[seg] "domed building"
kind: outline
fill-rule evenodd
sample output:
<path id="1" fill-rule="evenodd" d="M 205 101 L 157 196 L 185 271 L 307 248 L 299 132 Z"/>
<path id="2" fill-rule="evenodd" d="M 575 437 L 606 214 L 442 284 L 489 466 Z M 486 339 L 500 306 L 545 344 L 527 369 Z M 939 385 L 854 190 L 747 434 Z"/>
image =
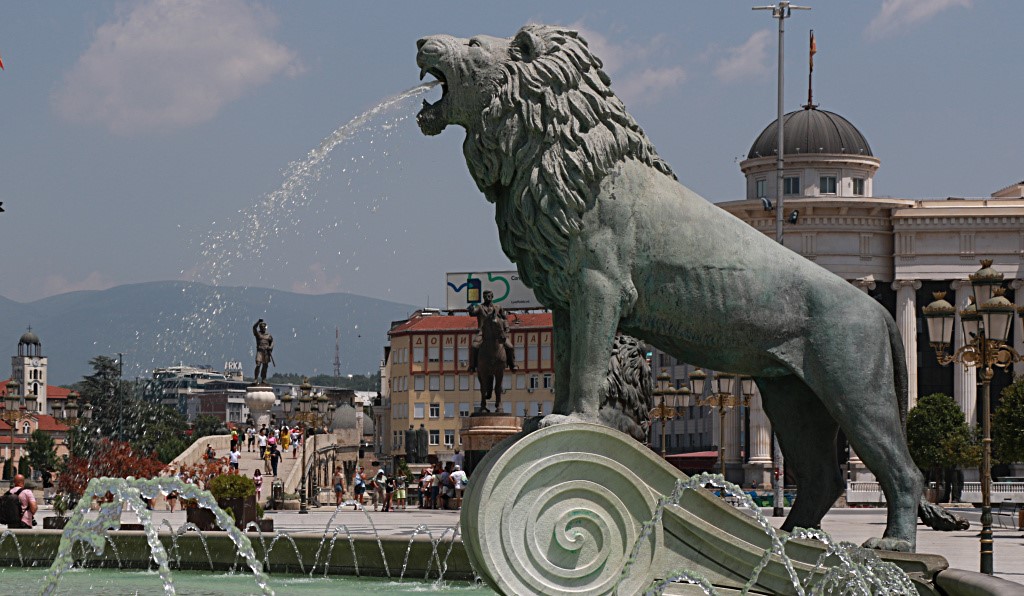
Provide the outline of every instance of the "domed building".
<path id="1" fill-rule="evenodd" d="M 970 291 L 968 276 L 978 270 L 980 259 L 992 259 L 994 268 L 1005 275 L 1006 297 L 1020 307 L 1024 300 L 1024 181 L 1010 185 L 982 198 L 953 197 L 927 200 L 875 196 L 873 177 L 882 165 L 862 131 L 841 115 L 811 106 L 783 115 L 784 128 L 782 210 L 784 216 L 783 237 L 785 246 L 849 281 L 886 306 L 893 315 L 902 335 L 908 365 L 909 399 L 912 408 L 920 394 L 943 393 L 953 396 L 972 425 L 979 421 L 976 368 L 940 366 L 918 319 L 935 292 L 946 292 L 946 299 L 962 308 Z M 699 451 L 724 443 L 729 480 L 767 484 L 771 464 L 769 424 L 756 395 L 745 422 L 739 411 L 727 414 L 725 436 L 720 438 L 714 416 L 698 415 L 667 428 L 669 451 Z M 777 183 L 777 121 L 770 122 L 757 136 L 739 167 L 745 178 L 744 199 L 716 204 L 772 238 L 776 236 Z M 994 409 L 1000 390 L 1012 381 L 1011 373 L 1024 374 L 1024 365 L 1018 364 L 1009 370 L 997 368 L 991 387 Z M 656 363 L 669 368 L 678 383 L 685 382 L 689 367 L 655 352 Z M 1024 354 L 1024 332 L 1016 321 L 1011 339 L 1015 350 Z M 963 344 L 962 331 L 957 319 L 954 350 Z M 851 453 L 851 477 L 856 479 L 859 460 Z M 657 425 L 652 440 L 661 441 Z"/>

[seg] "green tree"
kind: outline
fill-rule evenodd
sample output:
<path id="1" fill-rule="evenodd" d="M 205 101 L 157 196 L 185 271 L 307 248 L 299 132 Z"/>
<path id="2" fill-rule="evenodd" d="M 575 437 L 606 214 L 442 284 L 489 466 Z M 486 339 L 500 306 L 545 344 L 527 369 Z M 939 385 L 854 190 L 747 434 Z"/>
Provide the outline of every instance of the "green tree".
<path id="1" fill-rule="evenodd" d="M 8 480 L 13 477 L 12 468 L 12 461 L 10 458 L 6 458 L 3 464 L 2 479 Z"/>
<path id="2" fill-rule="evenodd" d="M 35 430 L 30 436 L 26 443 L 27 456 L 24 458 L 35 470 L 47 469 L 52 471 L 57 467 L 57 460 L 54 441 L 48 433 L 40 430 Z"/>
<path id="3" fill-rule="evenodd" d="M 920 397 L 916 406 L 909 412 L 907 420 L 907 441 L 910 452 L 915 462 L 931 482 L 941 480 L 942 469 L 962 466 L 976 465 L 980 458 L 980 450 L 975 437 L 965 420 L 963 413 L 951 397 L 944 394 L 933 394 Z"/>
<path id="4" fill-rule="evenodd" d="M 1000 403 L 993 413 L 992 420 L 992 428 L 993 448 L 998 460 L 1005 463 L 1018 462 L 1024 462 L 1024 377 L 1018 377 L 1013 383 L 1005 388 L 1001 393 Z"/>
<path id="5" fill-rule="evenodd" d="M 203 437 L 217 434 L 219 429 L 221 429 L 224 425 L 223 421 L 211 415 L 203 414 L 196 417 L 193 424 L 193 440 Z"/>
<path id="6" fill-rule="evenodd" d="M 29 460 L 25 457 L 23 457 L 18 460 L 18 473 L 28 478 L 30 477 L 30 467 Z"/>

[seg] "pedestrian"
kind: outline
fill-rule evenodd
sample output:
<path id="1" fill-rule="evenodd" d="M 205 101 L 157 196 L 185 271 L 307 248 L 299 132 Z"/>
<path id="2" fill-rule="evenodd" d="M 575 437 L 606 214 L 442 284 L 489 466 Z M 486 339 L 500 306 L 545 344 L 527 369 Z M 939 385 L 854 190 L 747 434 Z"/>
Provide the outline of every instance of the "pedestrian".
<path id="1" fill-rule="evenodd" d="M 177 501 L 178 495 L 177 491 L 173 490 L 167 494 L 166 499 L 167 507 L 170 512 L 174 512 Z"/>
<path id="2" fill-rule="evenodd" d="M 302 435 L 297 428 L 291 430 L 291 442 L 293 455 L 293 459 L 297 458 L 299 443 Z"/>
<path id="3" fill-rule="evenodd" d="M 364 504 L 365 492 L 365 477 L 362 467 L 358 467 L 353 479 L 355 499 L 354 509 L 357 509 Z"/>
<path id="4" fill-rule="evenodd" d="M 239 466 L 240 452 L 236 442 L 229 453 L 229 463 L 230 467 L 236 470 L 239 470 Z"/>
<path id="5" fill-rule="evenodd" d="M 395 477 L 395 492 L 394 496 L 396 509 L 406 510 L 407 487 L 407 480 L 404 473 L 399 472 Z"/>
<path id="6" fill-rule="evenodd" d="M 386 493 L 386 475 L 383 469 L 379 469 L 373 480 L 373 499 L 374 511 L 377 511 L 379 503 L 383 507 Z"/>
<path id="7" fill-rule="evenodd" d="M 2 505 L 0 505 L 0 515 L 4 515 L 4 521 L 10 529 L 30 529 L 35 525 L 33 517 L 39 507 L 32 491 L 25 488 L 25 477 L 18 473 L 13 479 L 11 487 L 2 498 Z M 11 507 L 12 499 L 16 499 Z"/>
<path id="8" fill-rule="evenodd" d="M 212 447 L 210 443 L 208 443 L 206 447 L 205 454 L 205 456 L 207 460 L 211 460 L 215 458 L 215 452 Z"/>
<path id="9" fill-rule="evenodd" d="M 291 437 L 290 433 L 286 431 L 282 433 L 282 437 L 281 441 L 282 449 L 283 453 L 287 453 L 290 447 Z"/>
<path id="10" fill-rule="evenodd" d="M 440 486 L 441 468 L 439 464 L 436 464 L 432 472 L 430 488 L 431 508 L 436 510 L 440 505 L 439 493 L 440 495 Z"/>
<path id="11" fill-rule="evenodd" d="M 433 477 L 430 467 L 424 469 L 420 481 L 420 496 L 421 500 L 420 505 L 420 509 L 432 509 L 431 488 Z"/>
<path id="12" fill-rule="evenodd" d="M 449 480 L 453 481 L 455 502 L 454 505 L 456 509 L 461 509 L 462 501 L 465 488 L 468 483 L 468 475 L 462 470 L 460 465 L 455 465 Z"/>
<path id="13" fill-rule="evenodd" d="M 388 476 L 385 481 L 385 495 L 383 511 L 388 511 L 389 513 L 392 509 L 392 503 L 396 486 L 394 477 Z"/>
<path id="14" fill-rule="evenodd" d="M 263 482 L 263 477 L 258 467 L 253 474 L 253 480 L 255 485 L 256 491 L 256 500 L 258 504 L 261 499 L 261 493 Z"/>
<path id="15" fill-rule="evenodd" d="M 336 508 L 341 506 L 344 494 L 343 475 L 340 469 L 336 469 L 332 481 L 336 499 Z"/>
<path id="16" fill-rule="evenodd" d="M 230 451 L 234 451 L 236 446 L 238 446 L 238 440 L 239 436 L 237 430 L 238 429 L 232 429 L 231 432 L 230 447 Z"/>
<path id="17" fill-rule="evenodd" d="M 44 504 L 50 504 L 53 499 L 53 489 L 54 485 L 52 481 L 52 474 L 47 468 L 43 468 L 41 472 L 41 479 L 43 488 Z"/>
<path id="18" fill-rule="evenodd" d="M 247 452 L 251 452 L 255 445 L 255 438 L 256 434 L 254 428 L 250 426 L 246 429 L 247 445 Z"/>
<path id="19" fill-rule="evenodd" d="M 267 439 L 266 428 L 260 430 L 258 437 L 259 453 L 260 458 L 264 458 L 266 450 L 267 444 Z"/>
<path id="20" fill-rule="evenodd" d="M 278 474 L 278 466 L 280 459 L 281 454 L 276 445 L 272 445 L 270 448 L 270 460 L 273 474 L 276 478 Z"/>
<path id="21" fill-rule="evenodd" d="M 264 462 L 264 474 L 271 475 L 272 473 L 270 452 L 270 448 L 263 448 L 261 456 Z"/>
<path id="22" fill-rule="evenodd" d="M 441 473 L 439 479 L 439 494 L 441 501 L 441 510 L 448 510 L 450 499 L 453 493 L 451 488 L 450 475 L 448 468 L 451 464 L 449 463 Z"/>
<path id="23" fill-rule="evenodd" d="M 464 464 L 464 456 L 461 452 L 460 454 L 460 450 L 457 446 L 454 450 L 454 453 L 452 457 L 452 464 L 461 468 Z"/>

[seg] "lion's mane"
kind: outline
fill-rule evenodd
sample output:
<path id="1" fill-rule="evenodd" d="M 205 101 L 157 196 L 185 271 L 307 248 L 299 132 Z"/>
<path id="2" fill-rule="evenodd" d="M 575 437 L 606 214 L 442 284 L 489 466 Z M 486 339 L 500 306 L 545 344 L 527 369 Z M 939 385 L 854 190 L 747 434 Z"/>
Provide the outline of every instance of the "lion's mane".
<path id="1" fill-rule="evenodd" d="M 610 88 L 610 78 L 603 72 L 601 61 L 590 52 L 586 42 L 576 31 L 541 25 L 528 25 L 519 33 L 531 35 L 539 50 L 530 60 L 516 59 L 512 51 L 503 66 L 505 78 L 493 91 L 489 105 L 482 111 L 478 125 L 469 127 L 464 150 L 469 168 L 483 194 L 496 205 L 496 218 L 503 250 L 518 267 L 522 280 L 536 292 L 542 303 L 568 306 L 571 291 L 565 271 L 570 238 L 582 230 L 584 213 L 593 207 L 600 181 L 622 160 L 637 159 L 674 179 L 671 168 L 660 158 L 646 136 Z"/>

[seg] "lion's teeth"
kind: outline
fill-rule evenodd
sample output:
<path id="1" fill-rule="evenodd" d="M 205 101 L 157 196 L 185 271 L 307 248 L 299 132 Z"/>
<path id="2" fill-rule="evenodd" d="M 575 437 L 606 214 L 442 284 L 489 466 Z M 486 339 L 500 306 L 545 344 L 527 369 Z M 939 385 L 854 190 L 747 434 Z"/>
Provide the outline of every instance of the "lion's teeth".
<path id="1" fill-rule="evenodd" d="M 426 68 L 421 68 L 421 70 L 419 76 L 419 80 L 423 80 L 426 74 Z"/>

